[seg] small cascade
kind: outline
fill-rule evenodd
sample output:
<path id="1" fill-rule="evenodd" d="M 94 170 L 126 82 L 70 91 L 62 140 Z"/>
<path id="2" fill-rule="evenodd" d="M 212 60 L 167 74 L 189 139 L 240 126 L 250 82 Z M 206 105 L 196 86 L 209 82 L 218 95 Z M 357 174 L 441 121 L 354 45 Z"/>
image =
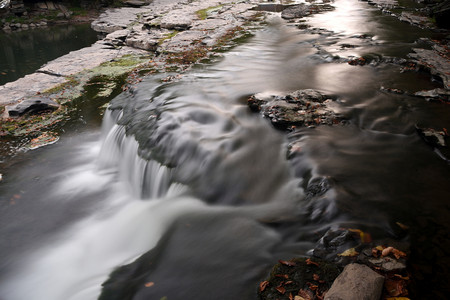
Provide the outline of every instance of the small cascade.
<path id="1" fill-rule="evenodd" d="M 103 139 L 98 162 L 99 170 L 104 171 L 113 170 L 119 174 L 119 179 L 128 184 L 130 194 L 137 198 L 148 199 L 161 197 L 166 195 L 172 181 L 170 169 L 153 160 L 145 160 L 138 156 L 138 151 L 139 145 L 132 135 L 127 137 L 125 127 L 116 123 L 123 113 L 119 111 L 108 110 L 105 114 L 102 129 Z"/>

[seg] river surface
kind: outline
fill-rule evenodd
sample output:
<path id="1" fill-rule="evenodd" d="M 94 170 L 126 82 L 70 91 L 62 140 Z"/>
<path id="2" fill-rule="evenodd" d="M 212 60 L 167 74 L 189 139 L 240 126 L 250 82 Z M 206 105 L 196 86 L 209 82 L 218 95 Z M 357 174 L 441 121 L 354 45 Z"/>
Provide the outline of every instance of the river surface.
<path id="1" fill-rule="evenodd" d="M 450 179 L 449 165 L 421 140 L 414 128 L 415 124 L 437 128 L 450 128 L 449 106 L 403 95 L 389 94 L 379 89 L 385 87 L 415 91 L 440 87 L 427 74 L 402 72 L 399 65 L 382 63 L 377 65 L 352 66 L 337 59 L 369 54 L 381 57 L 406 57 L 413 47 L 425 46 L 416 41 L 421 37 L 433 37 L 433 33 L 410 26 L 382 13 L 365 3 L 352 0 L 338 0 L 333 4 L 337 9 L 307 18 L 308 29 L 300 29 L 275 17 L 251 38 L 212 63 L 198 66 L 175 82 L 163 82 L 164 75 L 154 75 L 112 101 L 101 122 L 101 111 L 84 110 L 61 129 L 64 133 L 58 143 L 18 155 L 3 163 L 3 180 L 0 185 L 0 300 L 62 300 L 117 299 L 256 299 L 257 284 L 266 278 L 277 261 L 307 254 L 329 229 L 358 228 L 371 233 L 374 239 L 391 239 L 411 243 L 410 270 L 414 279 L 411 289 L 415 299 L 444 299 L 448 293 L 449 267 L 449 211 Z M 265 119 L 249 110 L 245 98 L 256 92 L 286 92 L 310 88 L 337 95 L 339 107 L 349 120 L 348 125 L 298 129 L 288 134 L 277 130 Z M 408 225 L 410 234 L 401 230 L 396 222 Z"/>
<path id="2" fill-rule="evenodd" d="M 12 31 L 8 33 L 0 32 L 0 85 L 16 80 L 26 75 L 34 72 L 47 62 L 73 51 L 89 46 L 97 40 L 97 33 L 90 28 L 90 24 L 70 24 L 68 25 L 63 25 L 17 31 Z"/>

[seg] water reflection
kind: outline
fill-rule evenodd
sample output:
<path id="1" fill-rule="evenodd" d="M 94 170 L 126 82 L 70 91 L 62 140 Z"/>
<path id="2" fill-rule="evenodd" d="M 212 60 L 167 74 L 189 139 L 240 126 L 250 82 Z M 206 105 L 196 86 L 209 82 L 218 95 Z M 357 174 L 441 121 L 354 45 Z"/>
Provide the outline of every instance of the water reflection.
<path id="1" fill-rule="evenodd" d="M 37 28 L 24 31 L 13 31 L 8 33 L 0 32 L 0 85 L 13 81 L 26 75 L 32 73 L 47 62 L 70 52 L 90 45 L 97 40 L 97 34 L 91 29 L 89 24 L 80 24 L 76 25 L 68 25 L 54 26 L 46 28 Z"/>

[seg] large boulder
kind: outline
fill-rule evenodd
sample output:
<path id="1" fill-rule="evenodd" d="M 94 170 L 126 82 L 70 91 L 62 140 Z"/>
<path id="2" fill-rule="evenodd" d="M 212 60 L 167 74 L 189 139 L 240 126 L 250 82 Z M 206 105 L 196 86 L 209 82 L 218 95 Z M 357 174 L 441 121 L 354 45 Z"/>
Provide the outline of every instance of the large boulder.
<path id="1" fill-rule="evenodd" d="M 54 110 L 58 109 L 60 105 L 54 101 L 48 98 L 38 97 L 40 98 L 33 98 L 25 100 L 17 104 L 9 106 L 6 106 L 6 110 L 10 118 L 11 117 L 17 117 L 21 116 L 25 114 L 36 114 L 45 111 Z"/>
<path id="2" fill-rule="evenodd" d="M 381 296 L 384 282 L 384 277 L 378 274 L 367 266 L 359 264 L 350 264 L 345 267 L 343 272 L 337 277 L 330 289 L 325 296 L 325 300 L 379 300 Z"/>

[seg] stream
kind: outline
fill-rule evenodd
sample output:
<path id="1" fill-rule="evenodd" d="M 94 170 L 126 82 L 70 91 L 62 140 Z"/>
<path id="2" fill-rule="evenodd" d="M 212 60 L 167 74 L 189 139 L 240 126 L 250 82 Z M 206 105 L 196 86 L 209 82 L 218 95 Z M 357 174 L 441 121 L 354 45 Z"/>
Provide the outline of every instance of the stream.
<path id="1" fill-rule="evenodd" d="M 355 67 L 338 59 L 365 55 L 406 58 L 412 47 L 426 47 L 418 38 L 436 36 L 432 32 L 413 27 L 356 0 L 335 0 L 336 9 L 306 18 L 305 26 L 288 25 L 277 16 L 270 17 L 267 26 L 254 32 L 254 36 L 207 64 L 199 64 L 174 82 L 164 82 L 165 74 L 152 75 L 112 100 L 103 116 L 100 108 L 88 106 L 62 128 L 64 133 L 56 144 L 19 154 L 2 163 L 3 180 L 0 184 L 0 300 L 181 299 L 257 299 L 258 283 L 266 278 L 276 261 L 309 254 L 326 231 L 342 228 L 357 228 L 371 233 L 373 238 L 406 241 L 410 244 L 409 268 L 413 278 L 412 299 L 443 299 L 448 293 L 450 236 L 449 206 L 450 184 L 450 166 L 420 139 L 414 124 L 436 128 L 450 128 L 449 105 L 382 91 L 381 87 L 402 89 L 414 92 L 441 86 L 426 73 L 400 72 L 400 65 L 386 63 Z M 346 125 L 299 128 L 289 133 L 275 129 L 268 120 L 248 109 L 246 97 L 259 92 L 289 92 L 299 89 L 315 89 L 338 96 L 339 109 L 349 119 Z M 408 225 L 409 234 L 399 230 L 397 223 Z M 300 150 L 287 155 L 292 146 Z"/>

